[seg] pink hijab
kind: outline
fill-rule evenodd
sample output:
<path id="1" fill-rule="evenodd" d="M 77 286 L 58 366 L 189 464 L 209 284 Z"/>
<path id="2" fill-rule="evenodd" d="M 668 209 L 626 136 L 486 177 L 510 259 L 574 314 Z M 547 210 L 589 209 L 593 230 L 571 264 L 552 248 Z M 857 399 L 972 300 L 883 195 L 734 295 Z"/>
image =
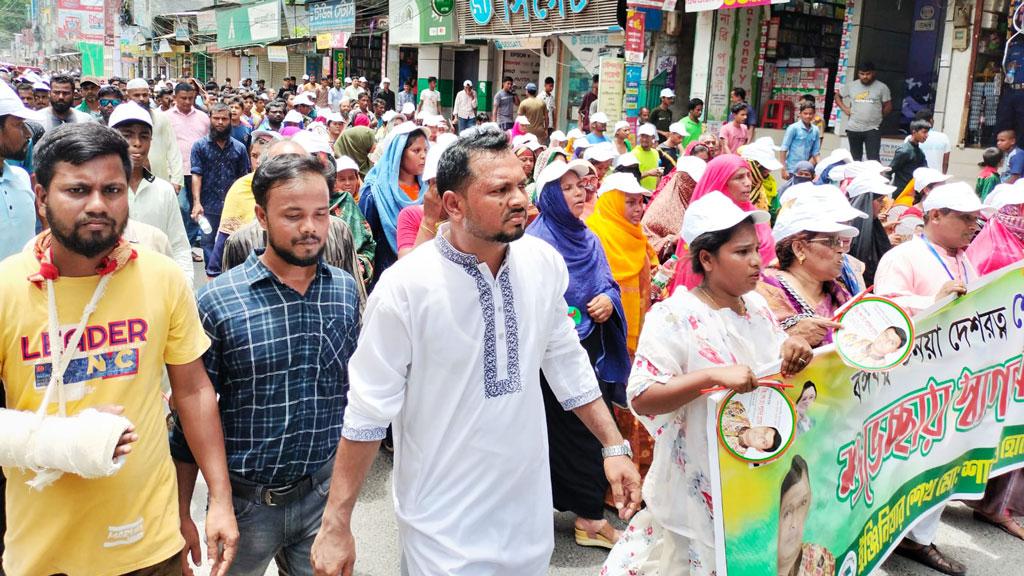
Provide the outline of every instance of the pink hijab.
<path id="1" fill-rule="evenodd" d="M 748 163 L 736 154 L 722 154 L 709 161 L 704 174 L 695 187 L 690 203 L 714 191 L 719 191 L 727 194 L 727 183 L 739 169 L 749 169 Z M 691 289 L 698 285 L 702 280 L 702 275 L 692 272 L 690 252 L 681 237 L 677 245 L 676 254 L 678 261 L 677 270 L 672 290 L 680 286 Z M 759 250 L 763 267 L 767 267 L 776 257 L 771 225 L 767 222 L 755 225 L 759 242 Z M 752 211 L 756 209 L 749 199 L 735 204 L 745 211 Z"/>

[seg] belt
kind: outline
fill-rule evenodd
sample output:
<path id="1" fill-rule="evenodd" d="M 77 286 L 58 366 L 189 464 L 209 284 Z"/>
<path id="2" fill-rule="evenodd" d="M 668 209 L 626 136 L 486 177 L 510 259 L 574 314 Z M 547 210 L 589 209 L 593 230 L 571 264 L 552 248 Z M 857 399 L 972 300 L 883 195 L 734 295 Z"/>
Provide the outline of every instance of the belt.
<path id="1" fill-rule="evenodd" d="M 301 500 L 311 492 L 317 485 L 331 477 L 334 460 L 334 455 L 311 476 L 305 476 L 294 482 L 282 485 L 270 486 L 257 484 L 233 475 L 229 475 L 233 497 L 269 506 L 284 506 Z"/>

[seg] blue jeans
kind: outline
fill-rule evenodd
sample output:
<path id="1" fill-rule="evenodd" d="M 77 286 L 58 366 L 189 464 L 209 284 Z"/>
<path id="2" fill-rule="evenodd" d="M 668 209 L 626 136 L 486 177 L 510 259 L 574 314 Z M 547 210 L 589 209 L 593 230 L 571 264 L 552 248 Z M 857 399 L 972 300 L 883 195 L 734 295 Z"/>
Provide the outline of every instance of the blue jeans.
<path id="1" fill-rule="evenodd" d="M 457 120 L 458 126 L 458 130 L 460 133 L 464 130 L 469 128 L 475 126 L 475 118 L 467 118 L 469 119 L 458 118 Z"/>
<path id="2" fill-rule="evenodd" d="M 178 193 L 178 200 L 179 206 L 189 242 L 194 245 L 198 245 L 198 240 L 201 236 L 201 232 L 196 222 L 192 220 L 191 215 L 192 202 L 191 189 L 191 175 L 186 175 L 185 180 L 185 184 Z"/>
<path id="3" fill-rule="evenodd" d="M 276 559 L 290 576 L 313 576 L 310 558 L 311 546 L 320 527 L 331 481 L 333 459 L 313 475 L 314 487 L 304 498 L 283 506 L 270 506 L 253 501 L 234 497 L 233 501 L 240 537 L 236 557 L 229 571 L 229 576 L 262 576 L 272 560 Z"/>
<path id="4" fill-rule="evenodd" d="M 205 234 L 200 231 L 200 246 L 202 247 L 207 275 L 213 277 L 217 276 L 220 272 L 221 267 L 220 262 L 214 262 L 214 249 L 218 233 L 221 218 L 221 214 L 204 213 L 212 228 L 211 234 Z"/>

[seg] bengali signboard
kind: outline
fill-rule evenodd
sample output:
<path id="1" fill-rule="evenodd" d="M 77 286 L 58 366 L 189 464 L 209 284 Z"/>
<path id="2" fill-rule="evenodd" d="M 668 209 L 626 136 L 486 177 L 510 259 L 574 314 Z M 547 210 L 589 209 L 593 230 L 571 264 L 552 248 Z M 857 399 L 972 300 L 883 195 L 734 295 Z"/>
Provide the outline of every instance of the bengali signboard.
<path id="1" fill-rule="evenodd" d="M 625 64 L 625 112 L 628 119 L 634 119 L 633 125 L 636 119 L 639 115 L 639 92 L 643 68 L 641 64 L 631 63 Z"/>
<path id="2" fill-rule="evenodd" d="M 728 444 L 719 442 L 717 434 L 709 434 L 719 575 L 786 573 L 798 563 L 821 568 L 813 573 L 858 576 L 875 571 L 915 523 L 950 499 L 980 499 L 989 478 L 1024 467 L 1024 263 L 982 279 L 964 296 L 940 308 L 917 315 L 909 357 L 889 372 L 863 372 L 844 363 L 833 348 L 825 350 L 783 390 L 796 411 L 795 438 L 772 462 L 755 467 L 735 457 Z M 709 399 L 709 422 L 738 417 L 729 396 Z"/>
<path id="3" fill-rule="evenodd" d="M 586 31 L 606 30 L 617 25 L 617 3 L 609 0 L 548 0 L 544 1 L 510 0 L 473 0 L 457 3 L 457 12 L 463 37 L 469 39 L 479 39 L 520 35 L 542 35 L 554 33 L 567 34 Z"/>
<path id="4" fill-rule="evenodd" d="M 217 28 L 217 44 L 219 49 L 227 49 L 271 42 L 281 39 L 281 4 L 279 0 L 271 0 L 238 7 L 219 10 L 216 12 Z"/>
<path id="5" fill-rule="evenodd" d="M 329 32 L 355 32 L 356 10 L 354 0 L 327 0 L 327 1 L 307 4 L 306 8 L 309 19 L 309 30 L 314 33 Z"/>
<path id="6" fill-rule="evenodd" d="M 733 9 L 765 6 L 773 4 L 785 4 L 790 0 L 685 0 L 685 12 L 697 12 L 704 11 Z"/>
<path id="7" fill-rule="evenodd" d="M 624 48 L 626 61 L 636 63 L 642 63 L 644 58 L 645 34 L 645 13 L 637 10 L 628 10 L 627 13 L 625 31 L 625 43 Z"/>
<path id="8" fill-rule="evenodd" d="M 57 34 L 59 39 L 105 42 L 106 18 L 103 0 L 57 0 Z"/>
<path id="9" fill-rule="evenodd" d="M 413 45 L 435 43 L 452 42 L 456 41 L 455 17 L 454 13 L 441 14 L 434 10 L 431 0 L 392 0 L 389 4 L 389 43 L 397 45 Z"/>
<path id="10" fill-rule="evenodd" d="M 613 123 L 623 118 L 623 103 L 625 75 L 624 68 L 625 62 L 623 58 L 609 57 L 602 57 L 600 61 L 598 104 L 598 111 L 604 112 Z"/>

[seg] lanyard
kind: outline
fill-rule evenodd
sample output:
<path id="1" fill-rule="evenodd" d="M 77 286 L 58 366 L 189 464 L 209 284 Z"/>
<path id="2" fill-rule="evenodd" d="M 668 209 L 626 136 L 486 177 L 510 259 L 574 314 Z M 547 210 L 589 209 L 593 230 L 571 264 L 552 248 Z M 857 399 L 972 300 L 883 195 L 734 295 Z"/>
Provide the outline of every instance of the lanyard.
<path id="1" fill-rule="evenodd" d="M 951 272 L 942 257 L 938 253 L 931 242 L 923 235 L 919 236 L 925 243 L 935 258 L 940 264 L 951 281 L 956 281 L 956 279 Z M 968 277 L 965 265 L 958 258 L 954 258 L 961 267 L 962 275 L 962 283 L 967 285 Z"/>

